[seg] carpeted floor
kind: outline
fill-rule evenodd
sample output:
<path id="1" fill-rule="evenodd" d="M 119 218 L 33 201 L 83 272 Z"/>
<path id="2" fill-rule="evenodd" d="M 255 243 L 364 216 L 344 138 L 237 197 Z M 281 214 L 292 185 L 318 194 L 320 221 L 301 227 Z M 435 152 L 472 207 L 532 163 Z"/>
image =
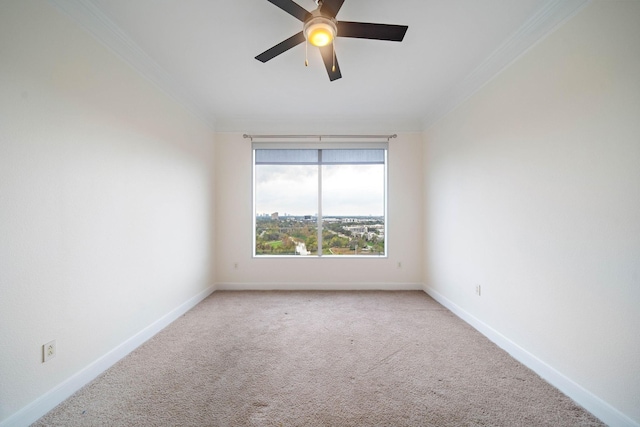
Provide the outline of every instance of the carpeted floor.
<path id="1" fill-rule="evenodd" d="M 422 292 L 310 292 L 216 292 L 193 309 L 34 424 L 38 426 L 573 426 L 598 426 L 602 423 Z"/>

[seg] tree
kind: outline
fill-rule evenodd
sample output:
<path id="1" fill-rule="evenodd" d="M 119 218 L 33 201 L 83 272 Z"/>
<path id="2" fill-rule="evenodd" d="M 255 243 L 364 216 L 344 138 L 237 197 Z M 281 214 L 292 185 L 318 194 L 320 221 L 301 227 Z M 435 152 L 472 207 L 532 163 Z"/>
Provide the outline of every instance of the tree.
<path id="1" fill-rule="evenodd" d="M 384 254 L 384 239 L 382 238 L 378 238 L 372 248 L 372 252 L 375 252 L 380 254 Z"/>
<path id="2" fill-rule="evenodd" d="M 295 241 L 288 236 L 284 235 L 282 241 L 282 253 L 291 253 L 291 254 L 295 253 Z"/>
<path id="3" fill-rule="evenodd" d="M 345 248 L 349 246 L 349 239 L 334 235 L 328 242 L 328 246 L 331 247 L 341 248 Z"/>
<path id="4" fill-rule="evenodd" d="M 318 249 L 318 244 L 317 237 L 314 235 L 310 235 L 306 240 L 305 244 L 306 246 L 307 251 L 312 252 L 316 252 Z"/>

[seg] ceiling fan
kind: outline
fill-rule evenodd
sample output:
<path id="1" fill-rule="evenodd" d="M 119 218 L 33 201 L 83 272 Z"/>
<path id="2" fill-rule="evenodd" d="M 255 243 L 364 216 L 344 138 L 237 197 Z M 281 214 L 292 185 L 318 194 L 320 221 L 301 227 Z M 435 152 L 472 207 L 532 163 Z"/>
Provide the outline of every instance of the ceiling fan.
<path id="1" fill-rule="evenodd" d="M 255 57 L 258 60 L 264 63 L 305 41 L 319 48 L 322 57 L 331 82 L 342 77 L 336 56 L 333 42 L 335 37 L 346 37 L 394 41 L 401 42 L 409 26 L 357 22 L 337 21 L 336 16 L 345 0 L 316 0 L 317 7 L 314 11 L 310 12 L 300 6 L 292 0 L 267 0 L 271 3 L 303 22 L 303 30 Z M 309 64 L 305 59 L 305 65 Z"/>

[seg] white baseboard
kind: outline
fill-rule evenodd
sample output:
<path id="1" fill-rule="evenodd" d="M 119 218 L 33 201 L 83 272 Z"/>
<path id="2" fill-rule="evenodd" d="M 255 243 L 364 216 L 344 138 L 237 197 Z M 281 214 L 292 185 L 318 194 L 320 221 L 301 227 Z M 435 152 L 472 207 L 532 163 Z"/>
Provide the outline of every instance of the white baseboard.
<path id="1" fill-rule="evenodd" d="M 423 290 L 422 283 L 391 283 L 387 282 L 373 283 L 343 282 L 345 283 L 309 282 L 303 283 L 299 282 L 287 283 L 277 282 L 271 283 L 241 282 L 229 283 L 216 283 L 216 289 L 221 291 L 226 290 L 230 291 L 253 290 L 263 291 L 270 290 L 329 290 L 333 291 L 338 290 L 391 290 L 395 291 L 404 290 Z"/>
<path id="2" fill-rule="evenodd" d="M 0 423 L 0 427 L 22 427 L 30 425 L 116 363 L 178 318 L 188 311 L 215 291 L 216 287 L 210 286 L 174 309 L 112 350 L 43 395 Z"/>
<path id="3" fill-rule="evenodd" d="M 624 427 L 640 427 L 640 425 L 632 419 L 555 369 L 493 328 L 472 315 L 432 288 L 424 285 L 423 290 L 434 299 L 477 330 L 517 360 L 535 372 L 544 379 L 608 425 Z"/>

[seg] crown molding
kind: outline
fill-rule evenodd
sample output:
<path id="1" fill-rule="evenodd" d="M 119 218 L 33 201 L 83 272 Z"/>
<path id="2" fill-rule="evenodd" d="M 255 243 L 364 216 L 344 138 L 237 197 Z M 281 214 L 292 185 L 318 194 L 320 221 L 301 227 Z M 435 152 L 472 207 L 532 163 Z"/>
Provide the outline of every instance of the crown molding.
<path id="1" fill-rule="evenodd" d="M 327 115 L 317 116 L 302 115 L 290 115 L 286 117 L 267 116 L 229 116 L 217 117 L 215 123 L 216 132 L 268 133 L 277 134 L 284 134 L 297 133 L 301 134 L 314 133 L 324 134 L 329 133 L 351 134 L 356 133 L 368 134 L 373 133 L 418 132 L 422 132 L 422 123 L 419 117 L 410 118 L 404 117 L 378 117 L 350 115 L 345 117 Z"/>
<path id="2" fill-rule="evenodd" d="M 426 113 L 423 122 L 423 130 L 426 130 L 457 108 L 519 58 L 587 6 L 593 0 L 549 0 L 545 5 L 506 40 L 476 68 L 458 85 L 448 92 L 436 105 L 431 111 Z"/>
<path id="3" fill-rule="evenodd" d="M 89 0 L 48 0 L 52 5 L 75 21 L 80 27 L 87 31 L 96 39 L 128 64 L 141 75 L 202 121 L 212 129 L 214 129 L 214 122 L 203 106 L 198 104 L 177 81 L 173 78 L 171 74 L 156 62 L 121 29 L 94 4 Z"/>
<path id="4" fill-rule="evenodd" d="M 506 40 L 458 85 L 449 91 L 436 103 L 435 107 L 423 113 L 423 118 L 420 122 L 407 120 L 401 125 L 409 130 L 426 130 L 455 109 L 498 75 L 506 68 L 548 35 L 588 5 L 593 0 L 548 0 L 540 10 Z M 58 9 L 69 16 L 77 23 L 149 81 L 213 129 L 228 131 L 245 127 L 253 121 L 248 118 L 211 117 L 206 108 L 198 103 L 165 69 L 156 62 L 90 0 L 48 0 Z"/>

